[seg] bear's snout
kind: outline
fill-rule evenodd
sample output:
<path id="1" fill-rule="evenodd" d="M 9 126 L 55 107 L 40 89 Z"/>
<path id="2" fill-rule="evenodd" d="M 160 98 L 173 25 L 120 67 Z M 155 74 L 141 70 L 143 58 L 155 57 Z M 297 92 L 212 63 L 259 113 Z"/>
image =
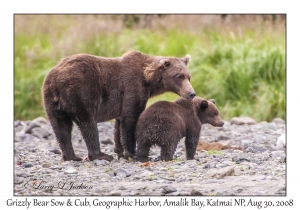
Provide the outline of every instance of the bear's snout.
<path id="1" fill-rule="evenodd" d="M 219 123 L 216 127 L 223 127 L 224 123 L 223 121 Z"/>
<path id="2" fill-rule="evenodd" d="M 193 92 L 189 92 L 188 94 L 191 100 L 192 99 L 196 96 L 196 93 L 192 91 Z"/>
<path id="3" fill-rule="evenodd" d="M 186 94 L 179 94 L 181 97 L 189 101 L 190 101 L 196 96 L 196 92 L 195 94 L 194 90 L 190 91 L 184 93 Z"/>

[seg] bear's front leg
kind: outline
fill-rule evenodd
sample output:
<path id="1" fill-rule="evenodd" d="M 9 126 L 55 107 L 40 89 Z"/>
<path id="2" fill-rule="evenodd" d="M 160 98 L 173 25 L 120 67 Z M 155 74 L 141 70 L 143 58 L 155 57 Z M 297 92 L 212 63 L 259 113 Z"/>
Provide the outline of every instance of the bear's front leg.
<path id="1" fill-rule="evenodd" d="M 123 150 L 123 156 L 125 159 L 132 158 L 134 154 L 135 150 L 135 141 L 134 134 L 137 121 L 131 117 L 124 117 L 121 121 L 121 143 Z"/>
<path id="2" fill-rule="evenodd" d="M 125 159 L 132 158 L 135 152 L 136 143 L 135 138 L 135 130 L 138 119 L 140 115 L 145 108 L 147 101 L 146 99 L 136 95 L 126 95 L 128 96 L 124 96 L 122 107 L 122 114 L 120 118 L 121 143 L 121 144 L 123 148 L 123 154 Z M 128 90 L 128 92 L 133 92 L 133 90 Z"/>
<path id="3" fill-rule="evenodd" d="M 118 119 L 115 120 L 114 135 L 114 139 L 115 143 L 114 152 L 117 153 L 118 157 L 119 160 L 122 156 L 123 158 L 123 148 L 121 144 L 121 134 L 120 129 L 121 131 L 120 124 L 120 120 Z"/>
<path id="4" fill-rule="evenodd" d="M 84 121 L 78 121 L 77 119 L 76 123 L 80 129 L 82 135 L 87 147 L 88 153 L 88 157 L 90 161 L 92 161 L 96 159 L 102 160 L 103 159 L 109 161 L 113 160 L 113 157 L 110 155 L 103 153 L 100 149 L 99 136 L 98 132 L 97 125 L 96 121 L 92 119 Z"/>

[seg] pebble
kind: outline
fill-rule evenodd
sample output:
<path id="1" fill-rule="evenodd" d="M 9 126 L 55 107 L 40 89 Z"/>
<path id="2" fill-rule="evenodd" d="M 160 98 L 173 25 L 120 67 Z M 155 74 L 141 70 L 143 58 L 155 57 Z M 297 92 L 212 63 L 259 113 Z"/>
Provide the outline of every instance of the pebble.
<path id="1" fill-rule="evenodd" d="M 26 178 L 30 176 L 29 174 L 21 172 L 22 173 L 16 173 L 16 176 Z"/>
<path id="2" fill-rule="evenodd" d="M 233 176 L 235 172 L 234 167 L 230 166 L 227 167 L 219 169 L 212 169 L 209 174 L 208 176 L 212 178 L 215 178 L 220 179 L 226 176 Z"/>
<path id="3" fill-rule="evenodd" d="M 117 169 L 114 171 L 114 175 L 117 176 L 119 174 L 125 174 L 125 177 L 127 177 L 131 176 L 131 173 L 129 171 L 122 169 Z"/>
<path id="4" fill-rule="evenodd" d="M 23 141 L 27 142 L 31 141 L 35 138 L 37 138 L 31 134 L 25 133 L 26 134 L 22 133 L 21 133 L 17 136 L 19 137 L 14 141 Z"/>
<path id="5" fill-rule="evenodd" d="M 19 184 L 23 183 L 24 178 L 16 176 L 14 178 L 14 184 Z"/>
<path id="6" fill-rule="evenodd" d="M 119 196 L 123 193 L 120 191 L 114 190 L 110 192 L 107 194 L 110 196 Z"/>
<path id="7" fill-rule="evenodd" d="M 61 151 L 58 149 L 50 149 L 49 151 L 55 154 L 61 154 Z"/>
<path id="8" fill-rule="evenodd" d="M 97 159 L 93 161 L 96 166 L 105 166 L 109 164 L 109 161 L 105 160 L 97 160 Z"/>
<path id="9" fill-rule="evenodd" d="M 24 163 L 21 165 L 25 168 L 33 167 L 33 164 L 31 163 Z"/>
<path id="10" fill-rule="evenodd" d="M 166 194 L 170 193 L 178 191 L 177 190 L 177 189 L 170 185 L 163 187 L 163 193 Z"/>
<path id="11" fill-rule="evenodd" d="M 78 172 L 75 168 L 71 167 L 67 168 L 64 172 L 66 174 L 77 174 Z"/>
<path id="12" fill-rule="evenodd" d="M 266 148 L 261 147 L 254 145 L 246 145 L 244 148 L 244 150 L 250 151 L 254 153 L 263 152 L 267 150 Z"/>
<path id="13" fill-rule="evenodd" d="M 203 195 L 200 191 L 193 189 L 192 188 L 191 195 L 192 196 L 203 196 Z"/>
<path id="14" fill-rule="evenodd" d="M 105 144 L 109 144 L 113 145 L 114 144 L 112 140 L 110 139 L 104 139 L 106 140 L 101 140 L 101 143 Z"/>
<path id="15" fill-rule="evenodd" d="M 230 139 L 230 137 L 226 135 L 224 135 L 220 134 L 222 135 L 217 135 L 216 140 L 218 141 L 222 140 L 226 140 Z"/>
<path id="16" fill-rule="evenodd" d="M 280 150 L 281 151 L 272 151 L 271 153 L 271 157 L 285 157 L 285 152 Z"/>
<path id="17" fill-rule="evenodd" d="M 187 166 L 192 167 L 196 167 L 197 165 L 197 161 L 195 160 L 187 160 L 186 163 Z"/>
<path id="18" fill-rule="evenodd" d="M 42 167 L 47 168 L 49 168 L 51 165 L 51 163 L 45 162 L 47 163 L 43 163 L 42 166 Z"/>

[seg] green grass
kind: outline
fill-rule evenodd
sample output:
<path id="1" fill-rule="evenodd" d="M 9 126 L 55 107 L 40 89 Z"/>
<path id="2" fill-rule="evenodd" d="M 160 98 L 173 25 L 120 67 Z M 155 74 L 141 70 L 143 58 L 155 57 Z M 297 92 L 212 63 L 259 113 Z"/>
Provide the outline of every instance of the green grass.
<path id="1" fill-rule="evenodd" d="M 53 16 L 50 22 L 51 30 L 42 28 L 43 20 L 31 18 L 25 19 L 23 25 L 17 23 L 20 19 L 16 19 L 15 42 L 15 80 L 14 84 L 15 106 L 14 119 L 26 120 L 45 115 L 42 104 L 41 88 L 45 75 L 62 57 L 77 53 L 86 53 L 111 57 L 120 56 L 129 49 L 135 49 L 151 55 L 171 56 L 182 57 L 189 53 L 192 57 L 189 67 L 192 77 L 191 82 L 198 96 L 208 99 L 214 98 L 224 121 L 237 116 L 249 116 L 259 121 L 265 120 L 269 121 L 276 117 L 286 119 L 286 84 L 285 33 L 284 29 L 272 29 L 272 27 L 254 29 L 242 28 L 242 36 L 233 29 L 229 33 L 227 28 L 192 30 L 174 28 L 153 30 L 147 29 L 131 29 L 123 28 L 116 32 L 107 30 L 97 33 L 93 33 L 88 30 L 82 30 L 75 27 L 80 20 L 66 16 L 59 19 L 59 24 Z M 150 99 L 148 105 L 160 100 L 167 100 L 171 101 L 179 97 L 175 94 L 167 93 Z M 88 24 L 93 24 L 91 19 Z"/>
<path id="2" fill-rule="evenodd" d="M 214 150 L 210 150 L 206 152 L 206 154 L 213 155 L 221 155 L 225 154 L 221 151 Z"/>

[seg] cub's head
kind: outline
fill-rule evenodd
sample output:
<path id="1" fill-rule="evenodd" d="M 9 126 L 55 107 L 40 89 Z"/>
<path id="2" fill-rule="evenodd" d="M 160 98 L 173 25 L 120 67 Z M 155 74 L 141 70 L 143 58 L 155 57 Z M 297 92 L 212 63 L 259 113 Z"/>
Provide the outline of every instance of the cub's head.
<path id="1" fill-rule="evenodd" d="M 156 85 L 161 85 L 164 92 L 169 91 L 177 94 L 183 98 L 188 100 L 192 100 L 196 94 L 190 82 L 191 75 L 188 70 L 187 66 L 190 60 L 190 55 L 186 55 L 186 56 L 182 58 L 166 57 L 160 57 L 154 60 L 150 65 L 145 68 L 144 74 L 147 81 L 155 81 Z M 156 94 L 162 93 L 161 91 Z"/>
<path id="2" fill-rule="evenodd" d="M 206 100 L 199 97 L 195 97 L 193 100 L 193 103 L 196 110 L 196 112 L 202 124 L 210 124 L 216 127 L 222 127 L 224 123 L 219 114 L 219 111 L 215 104 L 215 102 L 213 99 L 209 100 Z"/>

